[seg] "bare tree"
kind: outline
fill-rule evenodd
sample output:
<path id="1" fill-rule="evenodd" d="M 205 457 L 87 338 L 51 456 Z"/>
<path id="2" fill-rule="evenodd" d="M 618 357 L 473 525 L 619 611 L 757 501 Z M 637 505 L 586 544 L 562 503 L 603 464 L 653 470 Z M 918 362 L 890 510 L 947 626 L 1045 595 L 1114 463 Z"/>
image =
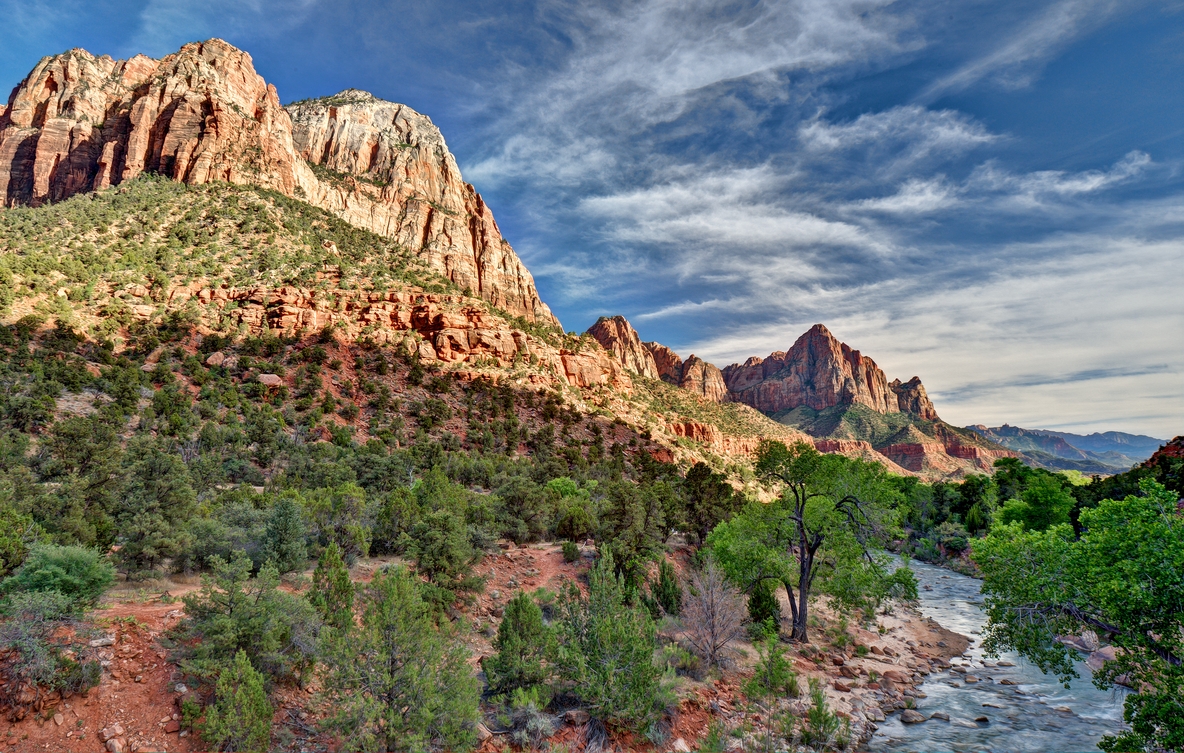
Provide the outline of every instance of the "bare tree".
<path id="1" fill-rule="evenodd" d="M 743 634 L 746 612 L 743 600 L 739 592 L 728 583 L 723 573 L 714 562 L 709 562 L 701 572 L 693 572 L 683 598 L 682 620 L 687 630 L 686 637 L 692 650 L 708 668 L 721 666 L 729 643 Z"/>

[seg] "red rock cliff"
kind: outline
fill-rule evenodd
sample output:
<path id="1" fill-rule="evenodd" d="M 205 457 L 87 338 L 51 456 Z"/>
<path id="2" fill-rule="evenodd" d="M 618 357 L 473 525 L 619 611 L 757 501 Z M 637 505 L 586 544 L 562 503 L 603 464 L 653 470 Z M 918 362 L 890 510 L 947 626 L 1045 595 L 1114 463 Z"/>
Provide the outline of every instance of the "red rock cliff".
<path id="1" fill-rule="evenodd" d="M 659 372 L 654 359 L 650 352 L 641 342 L 637 333 L 622 315 L 612 317 L 601 317 L 587 332 L 624 367 L 631 372 L 654 379 L 659 379 Z"/>
<path id="2" fill-rule="evenodd" d="M 775 352 L 765 359 L 750 358 L 743 364 L 734 364 L 724 369 L 723 374 L 728 390 L 729 399 L 747 404 L 763 412 L 772 414 L 804 406 L 819 411 L 838 405 L 863 405 L 881 413 L 907 412 L 929 420 L 937 419 L 937 414 L 917 377 L 904 384 L 898 380 L 890 383 L 875 362 L 835 338 L 824 325 L 818 324 L 801 336 L 787 352 Z"/>
<path id="3" fill-rule="evenodd" d="M 273 86 L 256 73 L 249 55 L 222 40 L 189 44 L 159 61 L 141 55 L 121 62 L 78 49 L 43 59 L 13 92 L 0 118 L 0 199 L 4 206 L 37 205 L 121 183 L 147 171 L 193 185 L 216 181 L 256 185 L 308 200 L 357 225 L 394 238 L 416 251 L 444 276 L 517 316 L 555 323 L 549 308 L 540 300 L 533 279 L 502 235 L 482 198 L 463 179 L 438 130 L 426 116 L 353 90 L 333 98 L 297 104 L 285 111 Z M 326 168 L 318 174 L 308 163 Z"/>

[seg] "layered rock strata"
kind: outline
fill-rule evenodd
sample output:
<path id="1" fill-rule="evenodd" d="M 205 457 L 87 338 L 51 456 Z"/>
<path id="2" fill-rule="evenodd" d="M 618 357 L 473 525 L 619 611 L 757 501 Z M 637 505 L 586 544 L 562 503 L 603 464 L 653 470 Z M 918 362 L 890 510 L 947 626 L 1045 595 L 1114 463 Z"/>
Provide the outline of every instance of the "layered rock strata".
<path id="1" fill-rule="evenodd" d="M 255 72 L 250 56 L 219 39 L 188 45 L 158 61 L 141 55 L 121 62 L 78 49 L 43 59 L 13 92 L 0 118 L 0 201 L 7 207 L 59 201 L 77 193 L 108 188 L 150 171 L 192 185 L 219 181 L 260 186 L 309 201 L 356 225 L 392 238 L 415 251 L 443 276 L 513 314 L 531 320 L 558 323 L 539 297 L 532 277 L 501 234 L 491 212 L 470 184 L 465 183 L 438 129 L 426 117 L 406 107 L 351 90 L 331 98 L 282 107 L 276 89 Z"/>
<path id="2" fill-rule="evenodd" d="M 937 420 L 937 414 L 918 377 L 902 384 L 899 380 L 889 383 L 884 373 L 873 360 L 837 340 L 824 325 L 817 324 L 801 336 L 787 352 L 775 352 L 763 359 L 754 357 L 742 364 L 729 366 L 722 371 L 729 399 L 747 404 L 770 415 L 804 406 L 819 411 L 842 405 L 863 405 L 883 414 L 906 412 L 925 420 Z"/>

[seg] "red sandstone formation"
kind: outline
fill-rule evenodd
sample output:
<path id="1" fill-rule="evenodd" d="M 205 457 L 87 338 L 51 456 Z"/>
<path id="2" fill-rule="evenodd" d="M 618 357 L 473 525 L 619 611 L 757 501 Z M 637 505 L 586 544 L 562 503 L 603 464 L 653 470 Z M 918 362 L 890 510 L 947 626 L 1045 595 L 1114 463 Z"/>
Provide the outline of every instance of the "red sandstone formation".
<path id="1" fill-rule="evenodd" d="M 352 90 L 332 98 L 281 107 L 277 91 L 256 73 L 249 55 L 216 38 L 191 44 L 158 61 L 141 55 L 121 62 L 78 49 L 43 59 L 13 92 L 0 118 L 0 199 L 4 206 L 37 205 L 112 186 L 150 171 L 191 185 L 222 181 L 271 188 L 332 211 L 353 224 L 393 238 L 418 252 L 438 273 L 511 313 L 535 321 L 557 323 L 535 288 L 533 279 L 504 238 L 480 196 L 463 179 L 439 132 L 428 118 L 407 108 Z M 309 163 L 327 168 L 319 176 Z"/>
<path id="2" fill-rule="evenodd" d="M 659 370 L 651 353 L 641 342 L 636 332 L 622 315 L 612 317 L 601 317 L 587 332 L 607 351 L 630 372 L 654 379 L 659 378 Z"/>
<path id="3" fill-rule="evenodd" d="M 890 384 L 881 369 L 870 359 L 837 340 L 824 325 L 818 324 L 801 336 L 787 352 L 775 352 L 765 359 L 750 358 L 744 364 L 728 366 L 723 372 L 730 400 L 745 403 L 765 413 L 774 414 L 804 406 L 819 411 L 839 405 L 864 405 L 880 413 L 908 412 L 926 420 L 937 420 L 937 414 L 917 377 L 902 385 L 898 380 Z"/>

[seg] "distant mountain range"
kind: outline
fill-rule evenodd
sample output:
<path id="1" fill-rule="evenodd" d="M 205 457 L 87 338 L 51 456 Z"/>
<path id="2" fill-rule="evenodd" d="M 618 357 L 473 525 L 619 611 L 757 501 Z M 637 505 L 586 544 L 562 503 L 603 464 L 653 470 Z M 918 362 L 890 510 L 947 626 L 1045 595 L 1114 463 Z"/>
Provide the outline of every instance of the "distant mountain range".
<path id="1" fill-rule="evenodd" d="M 1149 458 L 1166 440 L 1114 431 L 1083 435 L 1039 429 L 1026 429 L 1005 424 L 999 427 L 990 428 L 983 425 L 975 425 L 966 427 L 984 438 L 1002 445 L 1019 453 L 1024 461 L 1030 465 L 1055 470 L 1076 470 L 1090 474 L 1108 474 L 1124 471 Z"/>

